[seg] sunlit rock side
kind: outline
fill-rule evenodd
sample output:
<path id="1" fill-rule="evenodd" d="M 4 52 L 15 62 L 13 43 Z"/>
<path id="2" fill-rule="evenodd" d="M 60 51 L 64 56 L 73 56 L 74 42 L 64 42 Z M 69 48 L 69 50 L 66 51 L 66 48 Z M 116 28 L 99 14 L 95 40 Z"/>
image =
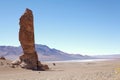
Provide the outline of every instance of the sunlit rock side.
<path id="1" fill-rule="evenodd" d="M 35 50 L 35 46 L 34 35 L 34 31 L 33 16 L 32 11 L 30 9 L 26 9 L 25 13 L 21 16 L 19 24 L 20 24 L 19 36 L 19 40 L 23 50 L 23 54 L 24 55 L 20 56 L 21 64 L 20 64 L 22 68 L 32 69 L 36 70 L 39 69 L 43 69 L 44 65 L 41 64 L 39 60 L 38 62 L 38 56 Z"/>

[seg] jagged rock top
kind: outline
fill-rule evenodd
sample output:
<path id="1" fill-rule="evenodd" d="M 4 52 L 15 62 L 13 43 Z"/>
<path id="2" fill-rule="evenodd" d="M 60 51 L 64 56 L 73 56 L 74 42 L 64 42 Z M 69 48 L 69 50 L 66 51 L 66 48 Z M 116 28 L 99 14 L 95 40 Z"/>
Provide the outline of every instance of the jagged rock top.
<path id="1" fill-rule="evenodd" d="M 27 8 L 26 7 L 25 13 L 21 16 L 20 21 L 19 23 L 21 28 L 19 29 L 24 30 L 25 30 L 25 29 L 30 32 L 34 32 L 34 27 L 33 23 L 34 25 L 33 20 L 33 15 L 32 10 L 31 10 Z M 31 26 L 32 26 L 32 27 L 31 28 Z"/>
<path id="2" fill-rule="evenodd" d="M 26 10 L 24 14 L 31 14 L 32 16 L 32 11 L 30 9 L 26 8 Z"/>

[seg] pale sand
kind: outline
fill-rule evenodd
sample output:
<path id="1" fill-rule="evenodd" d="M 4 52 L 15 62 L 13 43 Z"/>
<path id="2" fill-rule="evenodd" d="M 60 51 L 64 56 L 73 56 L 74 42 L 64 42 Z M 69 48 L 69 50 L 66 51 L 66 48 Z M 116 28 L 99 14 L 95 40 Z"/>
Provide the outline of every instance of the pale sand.
<path id="1" fill-rule="evenodd" d="M 48 71 L 37 71 L 27 70 L 19 68 L 9 68 L 6 61 L 2 62 L 5 64 L 3 65 L 2 66 L 0 62 L 0 80 L 120 80 L 120 60 L 115 60 L 111 61 L 91 62 L 80 62 L 64 63 L 56 63 L 56 67 L 55 65 L 54 67 L 52 63 L 48 63 L 48 64 L 51 69 Z M 1 62 L 1 59 L 0 61 Z"/>

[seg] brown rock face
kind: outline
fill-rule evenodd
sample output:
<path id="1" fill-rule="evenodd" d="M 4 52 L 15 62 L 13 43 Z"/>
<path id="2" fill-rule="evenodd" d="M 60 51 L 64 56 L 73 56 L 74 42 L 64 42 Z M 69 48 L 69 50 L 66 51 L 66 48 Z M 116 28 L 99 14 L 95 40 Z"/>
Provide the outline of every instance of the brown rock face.
<path id="1" fill-rule="evenodd" d="M 21 16 L 19 24 L 20 24 L 19 36 L 19 40 L 23 49 L 24 54 L 21 56 L 20 55 L 20 59 L 22 63 L 21 62 L 22 67 L 23 67 L 30 69 L 37 69 L 37 63 L 38 65 L 37 61 L 38 63 L 38 58 L 37 54 L 35 50 L 34 37 L 34 30 L 33 19 L 33 15 L 31 10 L 27 9 L 26 9 L 25 13 Z M 23 65 L 24 63 L 24 66 Z"/>
<path id="2" fill-rule="evenodd" d="M 25 13 L 21 16 L 19 24 L 20 24 L 19 36 L 19 40 L 23 49 L 24 54 L 21 56 L 20 57 L 20 66 L 23 68 L 38 70 L 45 70 L 49 69 L 48 65 L 44 65 L 40 63 L 42 62 L 38 61 L 38 56 L 35 50 L 34 34 L 34 30 L 33 17 L 32 11 L 30 9 L 26 9 Z"/>

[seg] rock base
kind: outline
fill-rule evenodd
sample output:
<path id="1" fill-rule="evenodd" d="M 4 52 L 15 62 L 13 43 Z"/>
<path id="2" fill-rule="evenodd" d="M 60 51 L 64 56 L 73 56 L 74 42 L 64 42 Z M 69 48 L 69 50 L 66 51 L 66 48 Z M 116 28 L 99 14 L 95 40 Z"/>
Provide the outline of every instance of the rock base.
<path id="1" fill-rule="evenodd" d="M 42 63 L 39 61 L 37 61 L 37 63 L 36 67 L 31 67 L 31 65 L 26 63 L 27 62 L 21 61 L 17 59 L 18 60 L 12 61 L 11 65 L 12 63 L 12 69 L 14 67 L 15 68 L 19 66 L 20 67 L 24 69 L 27 69 L 39 71 L 44 71 L 49 70 L 49 69 L 48 65 L 44 64 L 40 64 Z"/>

